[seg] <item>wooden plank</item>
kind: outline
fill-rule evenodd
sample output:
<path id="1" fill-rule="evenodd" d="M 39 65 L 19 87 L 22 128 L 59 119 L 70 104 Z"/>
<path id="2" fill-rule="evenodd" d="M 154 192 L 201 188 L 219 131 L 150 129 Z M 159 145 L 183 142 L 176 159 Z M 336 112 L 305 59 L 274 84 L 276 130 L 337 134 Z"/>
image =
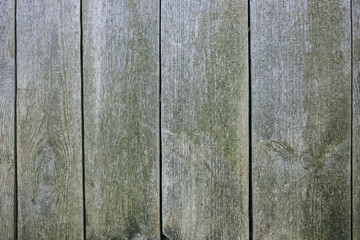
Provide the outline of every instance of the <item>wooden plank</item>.
<path id="1" fill-rule="evenodd" d="M 352 37 L 353 71 L 353 93 L 353 132 L 352 137 L 353 161 L 352 159 L 353 167 L 353 193 L 352 197 L 353 203 L 353 239 L 360 239 L 360 171 L 360 105 L 360 0 L 352 0 L 352 29 L 353 33 Z"/>
<path id="2" fill-rule="evenodd" d="M 18 222 L 20 239 L 81 239 L 83 234 L 82 183 L 81 98 L 80 52 L 80 1 L 35 0 L 31 1 L 17 0 L 17 44 L 18 96 L 17 109 L 18 185 L 19 217 Z"/>
<path id="3" fill-rule="evenodd" d="M 14 239 L 14 175 L 15 171 L 14 146 L 14 134 L 15 130 L 14 126 L 15 100 L 15 22 L 14 24 L 15 16 L 15 1 L 0 1 L 0 87 L 0 187 L 0 239 Z"/>
<path id="4" fill-rule="evenodd" d="M 228 0 L 222 1 L 205 1 L 176 0 L 163 2 L 161 8 L 162 95 L 163 179 L 163 232 L 170 239 L 247 239 L 249 235 L 248 203 L 249 199 L 248 192 L 248 158 L 248 136 L 249 132 L 248 125 L 249 116 L 248 102 L 249 98 L 248 79 L 248 32 L 247 1 Z"/>
<path id="5" fill-rule="evenodd" d="M 95 0 L 84 0 L 83 5 L 84 43 L 84 104 L 85 123 L 86 219 L 87 239 L 160 239 L 159 182 L 159 32 L 159 4 L 157 0 L 118 1 L 114 0 L 104 2 Z"/>
<path id="6" fill-rule="evenodd" d="M 251 44 L 252 124 L 254 239 L 350 239 L 351 227 L 350 215 L 351 211 L 350 161 L 351 117 L 351 55 L 350 0 L 303 1 L 274 1 L 268 0 L 260 1 L 252 0 L 250 4 L 251 8 Z"/>

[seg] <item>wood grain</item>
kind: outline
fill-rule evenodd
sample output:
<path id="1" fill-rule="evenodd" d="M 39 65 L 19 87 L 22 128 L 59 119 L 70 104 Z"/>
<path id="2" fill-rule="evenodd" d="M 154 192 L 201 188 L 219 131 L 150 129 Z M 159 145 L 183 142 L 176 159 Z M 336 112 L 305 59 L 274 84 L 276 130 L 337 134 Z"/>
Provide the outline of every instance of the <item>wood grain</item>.
<path id="1" fill-rule="evenodd" d="M 0 239 L 14 239 L 14 171 L 15 167 L 14 150 L 14 133 L 15 94 L 15 22 L 15 0 L 0 1 L 0 87 L 0 187 Z"/>
<path id="2" fill-rule="evenodd" d="M 85 137 L 86 215 L 87 239 L 160 239 L 159 176 L 159 24 L 159 2 L 155 0 L 132 0 L 118 1 L 114 0 L 103 2 L 95 0 L 84 0 L 83 5 L 84 41 L 84 97 Z"/>
<path id="3" fill-rule="evenodd" d="M 82 189 L 81 116 L 80 36 L 80 1 L 35 0 L 33 1 L 17 0 L 17 74 L 18 85 L 17 118 L 18 172 L 18 195 L 19 207 L 18 226 L 20 239 L 82 239 L 83 231 Z"/>
<path id="4" fill-rule="evenodd" d="M 251 0 L 251 22 L 252 129 L 253 171 L 254 239 L 350 239 L 351 227 L 350 216 L 351 212 L 350 159 L 351 119 L 351 49 L 350 0 L 303 1 L 275 1 L 267 0 L 261 1 Z"/>
<path id="5" fill-rule="evenodd" d="M 170 239 L 245 239 L 249 238 L 248 207 L 248 165 L 248 136 L 249 132 L 248 123 L 249 114 L 248 103 L 249 99 L 248 70 L 248 31 L 247 2 L 234 0 L 218 1 L 213 0 L 207 1 L 174 0 L 162 2 L 161 11 L 162 93 L 163 187 L 163 232 Z"/>
<path id="6" fill-rule="evenodd" d="M 352 0 L 352 29 L 353 33 L 352 38 L 353 47 L 352 51 L 353 57 L 353 93 L 353 133 L 352 137 L 353 151 L 352 159 L 353 165 L 353 196 L 352 194 L 353 200 L 353 239 L 360 239 L 360 171 L 360 105 L 360 0 Z"/>

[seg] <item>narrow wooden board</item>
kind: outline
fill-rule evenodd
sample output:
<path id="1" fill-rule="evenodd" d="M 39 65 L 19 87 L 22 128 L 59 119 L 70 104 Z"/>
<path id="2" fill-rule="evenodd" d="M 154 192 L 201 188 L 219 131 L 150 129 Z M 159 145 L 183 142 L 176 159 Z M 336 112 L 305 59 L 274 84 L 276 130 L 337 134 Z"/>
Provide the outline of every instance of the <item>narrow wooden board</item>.
<path id="1" fill-rule="evenodd" d="M 160 239 L 159 175 L 159 32 L 159 4 L 157 0 L 118 1 L 114 0 L 105 2 L 94 0 L 84 0 L 83 4 L 84 48 L 84 90 L 85 144 L 85 165 L 86 225 L 87 239 Z"/>
<path id="2" fill-rule="evenodd" d="M 173 0 L 162 2 L 161 10 L 162 108 L 163 196 L 163 233 L 170 239 L 247 239 L 249 235 L 248 203 L 249 179 L 248 168 L 249 164 L 248 125 L 249 118 L 248 51 L 248 34 L 247 1 L 228 0 L 214 1 Z"/>
<path id="3" fill-rule="evenodd" d="M 353 133 L 352 137 L 353 151 L 352 159 L 353 167 L 353 200 L 353 239 L 360 239 L 360 0 L 352 0 L 352 25 L 353 37 L 352 39 L 353 47 L 352 51 L 353 55 L 353 97 Z"/>
<path id="4" fill-rule="evenodd" d="M 19 239 L 81 239 L 83 234 L 82 183 L 81 99 L 80 50 L 80 1 L 74 0 L 67 1 L 47 0 L 17 0 L 17 7 L 17 91 L 18 95 L 17 108 L 18 185 L 19 214 L 18 219 Z"/>
<path id="5" fill-rule="evenodd" d="M 252 132 L 254 239 L 350 239 L 351 227 L 350 143 L 351 139 L 351 46 L 350 0 L 303 1 L 278 1 L 266 0 L 262 1 L 250 0 L 251 36 Z"/>
<path id="6" fill-rule="evenodd" d="M 0 1 L 0 86 L 0 187 L 0 239 L 14 239 L 14 186 L 15 161 L 14 156 L 14 134 L 15 130 L 14 126 L 15 122 L 14 118 L 15 108 L 15 22 L 15 0 Z"/>

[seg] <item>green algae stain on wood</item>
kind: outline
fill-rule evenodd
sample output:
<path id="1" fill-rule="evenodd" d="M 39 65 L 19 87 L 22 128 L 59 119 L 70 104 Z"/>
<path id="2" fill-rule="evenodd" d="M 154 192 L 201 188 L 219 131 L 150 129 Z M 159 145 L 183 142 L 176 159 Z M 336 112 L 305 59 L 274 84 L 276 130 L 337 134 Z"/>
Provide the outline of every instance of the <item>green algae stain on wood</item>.
<path id="1" fill-rule="evenodd" d="M 303 130 L 304 138 L 311 139 L 308 143 L 308 153 L 318 167 L 309 175 L 313 181 L 309 180 L 307 193 L 302 206 L 305 218 L 303 234 L 308 238 L 327 239 L 331 238 L 344 239 L 350 239 L 350 203 L 351 199 L 350 186 L 350 161 L 351 99 L 350 30 L 349 1 L 330 1 L 326 3 L 314 2 L 308 2 L 308 17 L 312 23 L 309 27 L 309 48 L 305 56 L 304 76 L 306 93 L 304 105 L 304 109 L 307 113 L 306 126 Z M 316 206 L 322 206 L 315 210 Z"/>
<path id="2" fill-rule="evenodd" d="M 246 126 L 246 118 L 242 114 L 246 107 L 239 109 L 245 102 L 248 96 L 246 87 L 247 83 L 246 81 L 247 57 L 238 58 L 247 51 L 247 41 L 233 42 L 234 38 L 241 37 L 244 31 L 240 26 L 244 26 L 243 19 L 235 12 L 239 10 L 233 4 L 228 2 L 223 14 L 219 13 L 213 13 L 209 16 L 214 19 L 218 18 L 223 19 L 218 31 L 212 33 L 209 37 L 207 32 L 201 34 L 202 38 L 210 37 L 209 47 L 211 49 L 206 53 L 205 60 L 205 70 L 206 87 L 204 83 L 205 94 L 203 99 L 199 99 L 200 103 L 196 113 L 197 121 L 196 125 L 203 134 L 210 134 L 217 146 L 233 169 L 242 161 L 246 160 L 244 154 L 244 145 L 240 147 L 238 145 L 247 141 L 246 130 L 240 130 L 239 126 Z M 203 20 L 203 26 L 207 24 L 206 19 Z"/>
<path id="3" fill-rule="evenodd" d="M 14 187 L 15 162 L 14 155 L 14 134 L 15 130 L 14 126 L 15 100 L 15 0 L 10 1 L 2 1 L 0 4 L 0 66 L 0 187 L 0 238 L 7 239 L 14 239 L 14 204 L 15 200 Z"/>
<path id="4" fill-rule="evenodd" d="M 171 239 L 247 239 L 249 230 L 248 219 L 248 82 L 247 2 L 243 1 L 230 1 L 220 2 L 212 1 L 207 2 L 197 1 L 174 1 L 162 3 L 162 105 L 163 163 L 163 232 Z"/>
<path id="5" fill-rule="evenodd" d="M 160 239 L 159 198 L 159 94 L 159 51 L 158 47 L 159 5 L 158 1 L 113 1 L 101 2 L 93 0 L 85 0 L 83 4 L 84 36 L 84 96 L 85 138 L 85 170 L 87 234 L 87 239 Z"/>
<path id="6" fill-rule="evenodd" d="M 350 219 L 350 150 L 351 108 L 350 45 L 350 0 L 310 1 L 303 1 L 274 2 L 268 1 L 251 1 L 252 82 L 253 136 L 253 161 L 254 239 L 350 239 L 351 226 Z"/>
<path id="7" fill-rule="evenodd" d="M 80 28 L 80 1 L 69 1 L 65 2 L 36 0 L 37 1 L 25 1 L 19 0 L 17 4 L 17 96 L 17 117 L 18 195 L 18 233 L 19 239 L 82 239 L 83 231 L 82 186 L 81 122 Z"/>

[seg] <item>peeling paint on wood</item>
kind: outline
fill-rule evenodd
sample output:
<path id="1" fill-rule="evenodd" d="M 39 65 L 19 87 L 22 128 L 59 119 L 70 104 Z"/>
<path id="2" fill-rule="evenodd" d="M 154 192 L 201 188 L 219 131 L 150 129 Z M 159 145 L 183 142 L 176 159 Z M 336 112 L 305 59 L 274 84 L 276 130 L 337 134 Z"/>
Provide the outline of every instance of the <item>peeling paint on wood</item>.
<path id="1" fill-rule="evenodd" d="M 18 231 L 19 239 L 83 239 L 82 182 L 81 123 L 80 35 L 80 1 L 33 0 L 35 1 L 17 0 L 17 88 L 18 97 L 17 106 L 18 192 L 19 209 L 18 222 Z"/>
<path id="2" fill-rule="evenodd" d="M 0 187 L 0 239 L 14 239 L 14 183 L 15 164 L 14 153 L 14 136 L 15 130 L 14 126 L 15 98 L 15 22 L 15 2 L 12 0 L 0 2 L 0 88 Z"/>
<path id="3" fill-rule="evenodd" d="M 170 239 L 245 239 L 249 238 L 248 200 L 248 149 L 248 116 L 248 34 L 247 1 L 190 1 L 189 0 L 162 1 L 161 12 L 162 92 L 163 180 L 163 232 Z"/>
<path id="4" fill-rule="evenodd" d="M 159 2 L 155 0 L 98 1 L 94 0 L 84 0 L 83 5 L 84 45 L 84 104 L 85 132 L 86 222 L 87 239 L 160 239 L 159 154 Z"/>
<path id="5" fill-rule="evenodd" d="M 350 219 L 351 205 L 350 165 L 351 115 L 351 57 L 350 0 L 306 1 L 258 1 L 252 0 L 251 5 L 252 111 L 253 189 L 254 215 L 254 239 L 350 239 L 351 225 Z"/>

